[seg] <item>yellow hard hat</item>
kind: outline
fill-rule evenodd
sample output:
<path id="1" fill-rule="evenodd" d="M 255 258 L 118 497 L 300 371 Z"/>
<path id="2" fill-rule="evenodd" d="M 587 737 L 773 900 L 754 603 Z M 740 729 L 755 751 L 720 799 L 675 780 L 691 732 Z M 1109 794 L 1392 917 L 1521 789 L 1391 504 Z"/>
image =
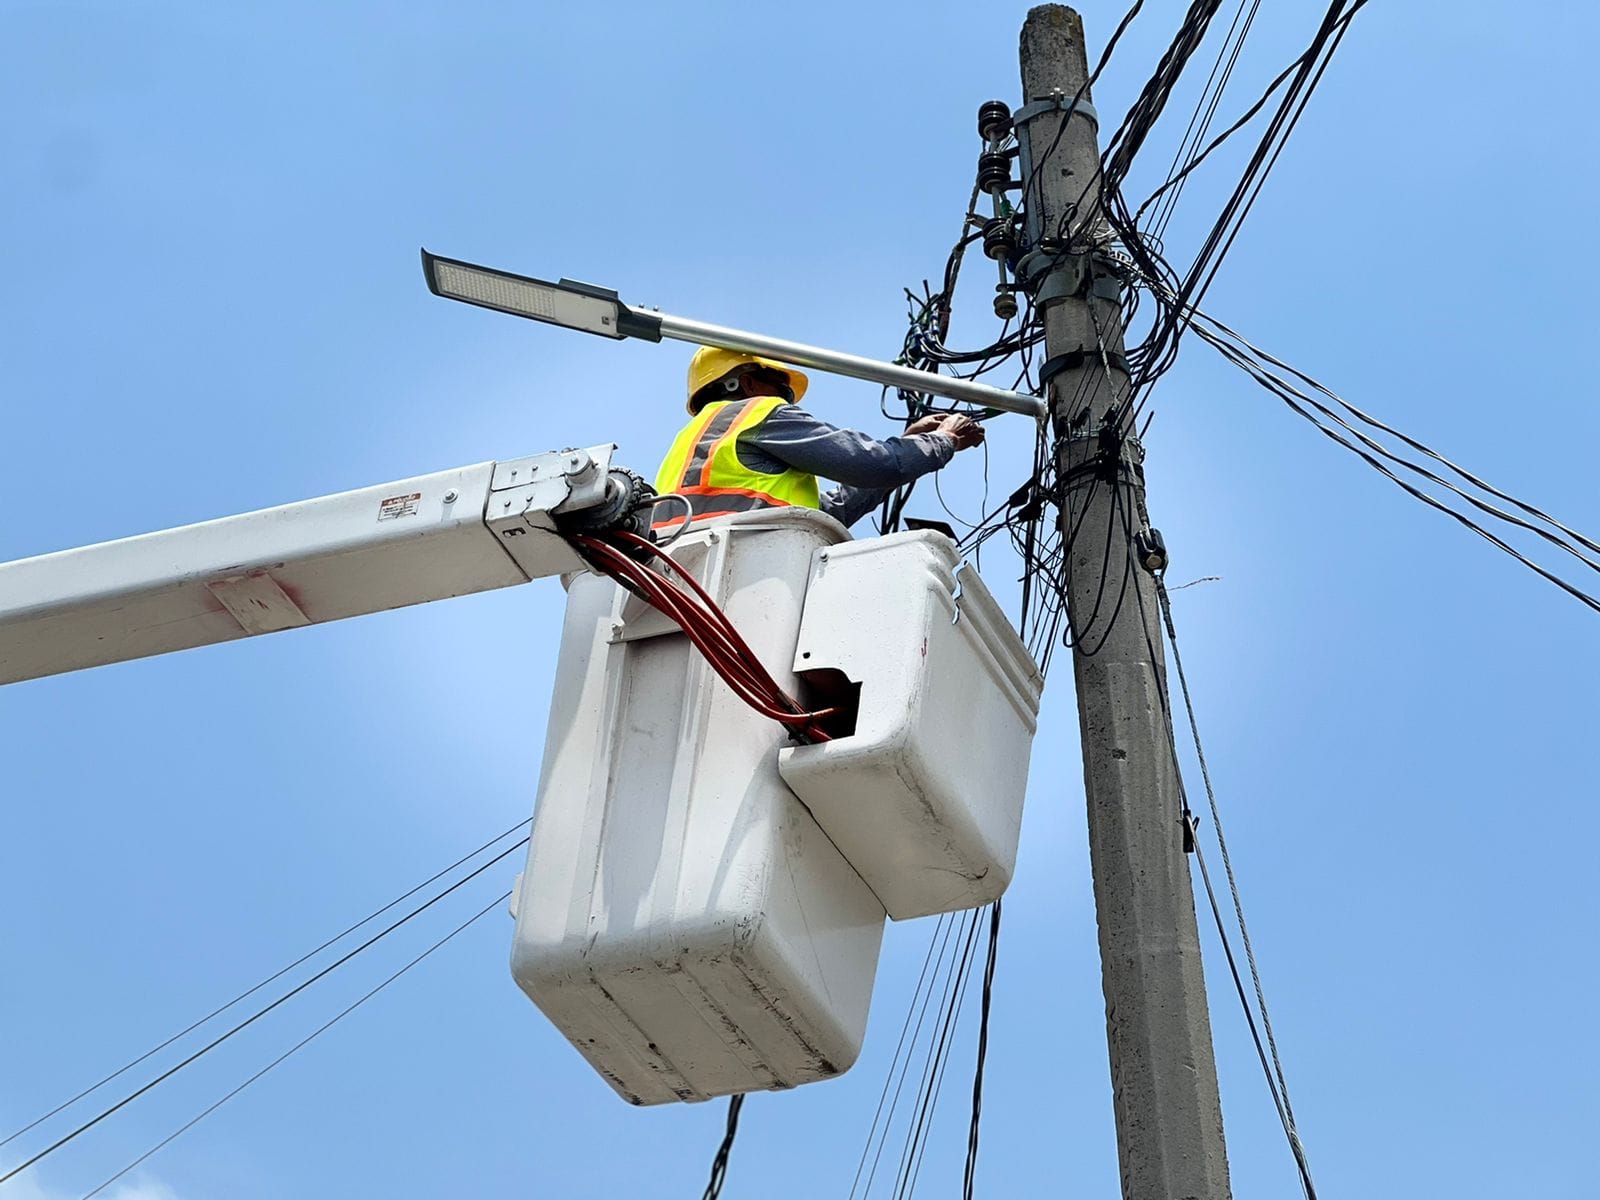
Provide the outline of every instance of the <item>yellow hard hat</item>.
<path id="1" fill-rule="evenodd" d="M 807 376 L 792 366 L 773 360 L 741 352 L 713 347 L 702 347 L 696 351 L 689 365 L 687 381 L 688 395 L 687 407 L 691 415 L 695 410 L 693 400 L 707 386 L 715 383 L 740 367 L 755 365 L 779 372 L 786 377 L 797 403 L 804 394 L 808 384 Z"/>

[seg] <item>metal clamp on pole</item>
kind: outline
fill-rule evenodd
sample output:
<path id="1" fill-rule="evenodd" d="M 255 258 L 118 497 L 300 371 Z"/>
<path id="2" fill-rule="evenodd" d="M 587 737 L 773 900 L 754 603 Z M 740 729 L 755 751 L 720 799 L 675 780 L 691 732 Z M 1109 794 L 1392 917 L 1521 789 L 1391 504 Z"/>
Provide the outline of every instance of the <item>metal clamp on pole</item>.
<path id="1" fill-rule="evenodd" d="M 1045 387 L 1058 375 L 1065 371 L 1083 367 L 1087 364 L 1101 364 L 1110 369 L 1119 371 L 1125 375 L 1130 374 L 1125 355 L 1114 350 L 1091 347 L 1082 347 L 1050 358 L 1039 368 L 1038 377 L 1041 388 Z"/>
<path id="2" fill-rule="evenodd" d="M 1016 274 L 1023 287 L 1031 296 L 1036 307 L 1042 308 L 1061 300 L 1081 295 L 1090 271 L 1090 254 L 1086 251 L 1073 251 L 1063 248 L 1047 248 L 1040 246 L 1028 251 L 1017 264 Z"/>
<path id="3" fill-rule="evenodd" d="M 1034 169 L 1030 132 L 1027 128 L 1035 119 L 1050 113 L 1063 113 L 1066 120 L 1076 114 L 1087 119 L 1098 131 L 1098 113 L 1094 106 L 1086 100 L 1080 99 L 1076 101 L 1059 92 L 1047 98 L 1027 103 L 1012 116 L 1012 121 L 1017 137 L 1021 177 L 1025 182 L 1033 177 Z"/>
<path id="4" fill-rule="evenodd" d="M 1082 115 L 1092 122 L 1098 131 L 1098 113 L 1093 104 L 1081 99 L 1075 101 L 1067 99 L 1064 93 L 1057 92 L 1050 97 L 1028 103 L 1011 115 L 1013 126 L 1025 125 L 1040 116 L 1050 112 L 1063 112 L 1069 115 Z"/>

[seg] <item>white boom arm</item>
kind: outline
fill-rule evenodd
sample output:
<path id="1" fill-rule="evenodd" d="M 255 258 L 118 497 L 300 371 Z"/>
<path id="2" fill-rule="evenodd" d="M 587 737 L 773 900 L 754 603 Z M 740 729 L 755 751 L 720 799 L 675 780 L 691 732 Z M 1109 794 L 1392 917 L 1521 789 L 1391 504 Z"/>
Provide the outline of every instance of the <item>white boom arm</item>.
<path id="1" fill-rule="evenodd" d="M 556 528 L 555 517 L 603 507 L 608 501 L 612 445 L 469 466 L 182 527 L 0 564 L 0 684 L 7 683 L 508 586 L 585 567 Z"/>

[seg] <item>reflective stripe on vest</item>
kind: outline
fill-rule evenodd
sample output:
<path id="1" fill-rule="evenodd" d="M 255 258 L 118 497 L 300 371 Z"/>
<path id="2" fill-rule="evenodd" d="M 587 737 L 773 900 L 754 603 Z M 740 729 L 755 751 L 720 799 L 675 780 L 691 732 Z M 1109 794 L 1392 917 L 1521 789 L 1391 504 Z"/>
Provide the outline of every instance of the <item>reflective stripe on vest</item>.
<path id="1" fill-rule="evenodd" d="M 820 508 L 820 494 L 816 476 L 790 468 L 777 475 L 753 471 L 737 458 L 738 436 L 756 427 L 788 400 L 766 396 L 708 404 L 679 432 L 658 473 L 655 486 L 658 494 L 674 493 L 686 496 L 694 519 L 770 507 L 797 506 Z M 684 520 L 677 510 L 662 508 L 667 515 L 655 524 L 657 528 L 674 526 Z"/>

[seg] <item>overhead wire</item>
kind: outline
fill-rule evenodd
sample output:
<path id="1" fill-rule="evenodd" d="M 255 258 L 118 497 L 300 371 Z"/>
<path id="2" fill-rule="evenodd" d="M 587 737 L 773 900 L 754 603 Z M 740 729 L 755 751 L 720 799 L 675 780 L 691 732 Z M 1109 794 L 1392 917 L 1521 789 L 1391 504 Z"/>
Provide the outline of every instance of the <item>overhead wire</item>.
<path id="1" fill-rule="evenodd" d="M 1202 150 L 1192 155 L 1181 170 L 1169 175 L 1165 182 L 1140 204 L 1134 215 L 1136 226 L 1140 223 L 1146 210 L 1174 188 L 1181 189 L 1189 177 L 1219 148 L 1258 115 L 1285 81 L 1313 54 L 1309 48 L 1286 66 L 1267 86 L 1260 97 Z M 1358 0 L 1338 19 L 1341 26 L 1346 25 L 1369 0 Z"/>
<path id="2" fill-rule="evenodd" d="M 1181 314 L 1185 304 L 1196 303 L 1206 294 L 1348 29 L 1350 20 L 1367 0 L 1332 0 L 1306 51 L 1285 68 L 1246 114 L 1169 176 L 1136 213 L 1130 212 L 1121 190 L 1132 157 L 1160 110 L 1178 75 L 1159 69 L 1104 153 L 1102 211 L 1126 258 L 1125 271 L 1129 280 L 1149 290 L 1158 305 L 1147 328 L 1126 350 L 1131 385 L 1116 417 L 1119 428 L 1135 427 L 1147 401 L 1149 389 L 1174 363 L 1180 334 L 1188 327 Z M 1282 88 L 1282 92 L 1252 155 L 1189 266 L 1180 274 L 1156 247 L 1175 206 L 1175 193 L 1215 148 L 1256 116 Z M 1195 1 L 1168 54 L 1175 61 L 1196 45 L 1191 34 L 1215 7 Z M 1141 231 L 1140 222 L 1147 208 L 1167 196 L 1153 231 Z M 1221 91 L 1206 99 L 1209 81 L 1200 101 L 1207 106 L 1206 125 Z M 1231 52 L 1225 37 L 1222 50 L 1231 56 L 1223 75 L 1230 74 L 1242 35 Z M 1139 286 L 1124 290 L 1125 318 L 1132 318 L 1128 298 L 1137 299 Z M 1189 140 L 1187 134 L 1179 143 L 1180 156 Z"/>
<path id="3" fill-rule="evenodd" d="M 0 1176 L 0 1184 L 8 1181 L 70 1143 L 83 1134 L 189 1066 L 398 929 L 525 845 L 528 839 L 524 838 L 435 895 L 356 947 L 256 1011 L 174 1065 L 110 1105 Z"/>
<path id="4" fill-rule="evenodd" d="M 1268 1080 L 1308 1200 L 1316 1200 L 1316 1191 L 1292 1106 L 1286 1076 L 1271 1019 L 1214 788 L 1199 729 L 1162 571 L 1153 573 L 1161 615 L 1179 682 L 1188 724 L 1204 785 L 1214 833 L 1219 847 L 1233 905 L 1234 916 L 1245 952 L 1256 1001 L 1271 1058 Z M 1244 996 L 1229 938 L 1223 924 L 1198 834 L 1198 824 L 1190 813 L 1186 819 L 1212 911 L 1259 1056 L 1262 1049 L 1248 1001 Z M 1263 1069 L 1268 1068 L 1263 1056 Z"/>
<path id="5" fill-rule="evenodd" d="M 1163 720 L 1163 728 L 1177 792 L 1186 850 L 1194 854 L 1200 867 L 1204 889 L 1243 1015 L 1292 1156 L 1306 1200 L 1318 1200 L 1304 1147 L 1288 1098 L 1288 1083 L 1270 1026 L 1270 1017 L 1221 823 L 1220 811 L 1201 743 L 1164 584 L 1164 567 L 1149 570 L 1179 677 L 1216 832 L 1228 870 L 1237 925 L 1248 952 L 1261 1025 L 1267 1029 L 1272 1059 L 1270 1066 L 1256 1018 L 1239 973 L 1238 966 L 1212 883 L 1198 831 L 1200 825 L 1190 806 L 1179 753 L 1169 693 L 1164 683 L 1156 689 Z M 1160 662 L 1159 630 L 1152 636 L 1152 614 L 1146 608 L 1142 589 L 1135 586 L 1141 628 L 1150 662 Z M 1120 488 L 1115 499 L 1128 542 L 1133 542 L 1135 515 L 1123 504 Z M 1129 561 L 1129 572 L 1145 569 Z"/>
<path id="6" fill-rule="evenodd" d="M 894 1200 L 908 1200 L 913 1195 L 933 1117 L 940 1095 L 953 1034 L 958 1022 L 972 963 L 981 910 L 973 909 L 969 913 L 958 965 L 948 974 L 936 1038 L 930 1038 L 923 1066 L 922 1081 L 918 1091 L 896 1179 Z"/>
<path id="7" fill-rule="evenodd" d="M 737 1132 L 742 1108 L 747 1097 L 743 1094 L 731 1096 L 727 1111 L 724 1136 L 714 1157 L 709 1180 L 701 1200 L 718 1200 L 725 1182 L 729 1160 Z"/>
<path id="8" fill-rule="evenodd" d="M 1187 167 L 1198 153 L 1209 131 L 1222 98 L 1231 79 L 1260 7 L 1260 0 L 1249 0 L 1249 8 L 1246 16 L 1246 0 L 1239 0 L 1234 16 L 1190 119 L 1167 174 L 1167 183 L 1172 184 L 1181 171 L 1183 175 L 1169 191 L 1163 184 L 1161 202 L 1145 235 L 1160 244 L 1188 178 Z"/>
<path id="9" fill-rule="evenodd" d="M 1412 497 L 1446 515 L 1593 610 L 1600 613 L 1600 598 L 1528 556 L 1470 515 L 1402 476 L 1401 471 L 1442 489 L 1479 512 L 1511 528 L 1530 533 L 1575 558 L 1591 570 L 1600 572 L 1600 563 L 1584 552 L 1600 550 L 1595 540 L 1450 461 L 1415 438 L 1409 437 L 1342 400 L 1330 389 L 1259 350 L 1222 323 L 1191 307 L 1189 313 L 1191 326 L 1200 337 L 1332 441 L 1351 452 Z M 1352 424 L 1352 420 L 1392 437 L 1472 486 L 1514 507 L 1516 513 L 1474 494 L 1434 469 L 1413 460 Z M 1314 392 L 1330 397 L 1337 410 L 1286 378 L 1286 374 L 1305 382 Z"/>
<path id="10" fill-rule="evenodd" d="M 890 1087 L 895 1082 L 895 1070 L 901 1063 L 907 1035 L 924 993 L 924 982 L 928 977 L 929 967 L 933 964 L 935 947 L 940 944 L 940 936 L 946 929 L 950 914 L 941 914 L 934 928 L 901 1030 L 879 1097 L 869 1129 L 869 1133 L 852 1182 L 848 1200 L 856 1200 L 861 1181 L 873 1143 L 876 1139 Z"/>
<path id="11" fill-rule="evenodd" d="M 1002 911 L 1002 900 L 998 897 L 990 907 L 990 922 L 986 959 L 982 983 L 980 1019 L 974 1075 L 968 1145 L 963 1176 L 963 1200 L 974 1200 L 982 1105 L 982 1099 L 994 981 Z"/>
<path id="12" fill-rule="evenodd" d="M 346 937 L 509 836 L 530 824 L 531 818 L 520 821 L 361 919 L 351 924 L 294 960 L 191 1023 L 155 1046 L 129 1061 L 0 1140 L 0 1148 L 20 1137 L 149 1059 Z"/>
<path id="13" fill-rule="evenodd" d="M 80 1200 L 90 1200 L 172 1142 L 369 1000 L 491 911 L 503 904 L 510 898 L 511 892 L 507 891 L 493 900 L 335 1015 L 158 1142 L 85 1194 Z"/>
<path id="14" fill-rule="evenodd" d="M 942 972 L 947 979 L 954 965 L 954 956 L 946 956 L 956 924 L 954 914 L 942 914 L 936 925 L 930 941 L 938 943 L 933 974 L 927 977 L 926 984 L 920 977 L 908 1011 L 908 1022 L 911 1010 L 917 1013 L 909 1047 L 904 1044 L 904 1035 L 889 1066 L 888 1077 L 892 1079 L 898 1074 L 888 1112 L 881 1122 L 876 1114 L 862 1156 L 862 1164 L 871 1153 L 871 1165 L 863 1183 L 859 1164 L 849 1200 L 858 1200 L 857 1183 L 861 1200 L 866 1200 L 870 1195 L 916 1049 L 935 990 L 941 987 L 938 981 Z M 876 1152 L 871 1149 L 875 1140 L 877 1144 Z M 881 1096 L 878 1111 L 882 1112 Z"/>

